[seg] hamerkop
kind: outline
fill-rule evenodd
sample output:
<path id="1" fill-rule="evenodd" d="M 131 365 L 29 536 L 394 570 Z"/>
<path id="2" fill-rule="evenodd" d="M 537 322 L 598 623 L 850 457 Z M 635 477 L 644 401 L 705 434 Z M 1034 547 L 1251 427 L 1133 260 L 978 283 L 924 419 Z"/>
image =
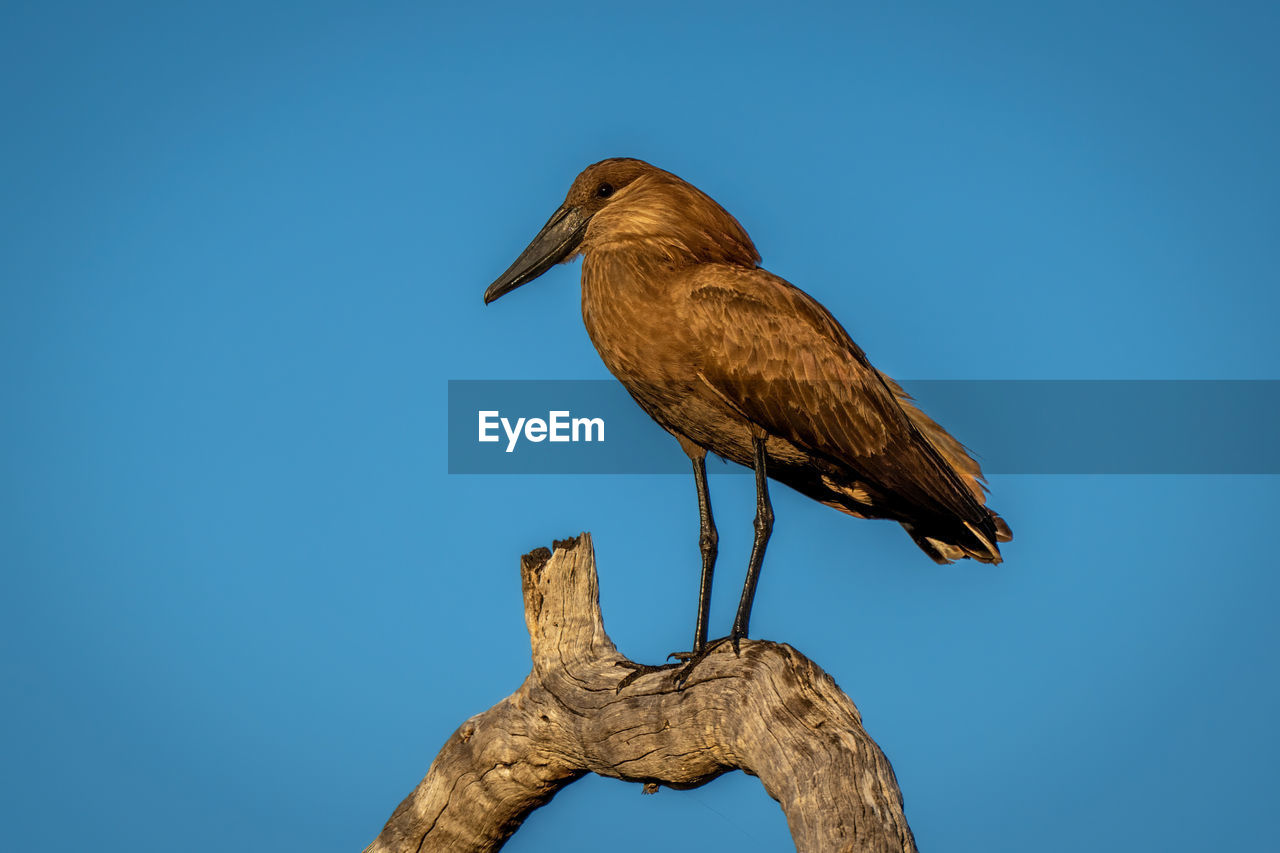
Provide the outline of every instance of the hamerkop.
<path id="1" fill-rule="evenodd" d="M 486 304 L 539 276 L 555 264 L 582 254 L 582 313 L 587 332 L 607 367 L 651 417 L 674 436 L 692 461 L 700 517 L 702 570 L 693 651 L 683 657 L 696 659 L 706 651 L 710 593 L 718 540 L 710 503 L 705 463 L 707 451 L 754 469 L 757 495 L 754 540 L 741 599 L 729 638 L 734 644 L 745 635 L 773 516 L 766 481 L 770 477 L 854 517 L 898 521 L 927 556 L 943 564 L 962 557 L 999 564 L 998 542 L 1011 540 L 1009 526 L 985 505 L 985 487 L 980 468 L 963 446 L 923 412 L 895 382 L 874 368 L 847 332 L 819 302 L 785 280 L 759 267 L 760 255 L 739 222 L 703 192 L 678 177 L 637 159 L 609 159 L 588 167 L 576 178 L 565 200 L 514 263 L 484 292 Z"/>

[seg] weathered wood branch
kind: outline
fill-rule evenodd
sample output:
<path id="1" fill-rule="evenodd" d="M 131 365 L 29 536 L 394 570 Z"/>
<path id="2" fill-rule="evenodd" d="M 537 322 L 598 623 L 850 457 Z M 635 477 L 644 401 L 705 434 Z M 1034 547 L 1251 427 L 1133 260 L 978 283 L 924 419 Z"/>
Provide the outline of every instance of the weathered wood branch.
<path id="1" fill-rule="evenodd" d="M 863 729 L 857 708 L 824 671 L 786 644 L 745 640 L 737 657 L 727 643 L 699 663 L 683 688 L 676 688 L 673 670 L 645 674 L 619 692 L 616 688 L 628 671 L 617 664 L 625 662 L 604 630 L 598 599 L 598 583 L 590 537 L 585 534 L 527 554 L 521 564 L 526 621 L 532 643 L 533 670 L 518 690 L 492 708 L 465 721 L 445 743 L 420 785 L 399 805 L 366 853 L 404 853 L 408 851 L 492 851 L 500 849 L 532 810 L 548 802 L 560 788 L 590 772 L 656 787 L 695 788 L 734 768 L 757 776 L 782 807 L 799 852 L 916 851 L 889 761 Z"/>

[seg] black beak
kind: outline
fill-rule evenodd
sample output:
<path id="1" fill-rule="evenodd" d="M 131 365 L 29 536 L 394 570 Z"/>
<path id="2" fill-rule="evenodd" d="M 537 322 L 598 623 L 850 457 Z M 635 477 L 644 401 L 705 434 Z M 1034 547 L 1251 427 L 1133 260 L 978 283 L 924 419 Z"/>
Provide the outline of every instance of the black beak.
<path id="1" fill-rule="evenodd" d="M 536 278 L 558 263 L 571 256 L 581 243 L 591 216 L 566 203 L 557 210 L 511 266 L 486 289 L 483 301 L 488 304 L 510 291 Z"/>

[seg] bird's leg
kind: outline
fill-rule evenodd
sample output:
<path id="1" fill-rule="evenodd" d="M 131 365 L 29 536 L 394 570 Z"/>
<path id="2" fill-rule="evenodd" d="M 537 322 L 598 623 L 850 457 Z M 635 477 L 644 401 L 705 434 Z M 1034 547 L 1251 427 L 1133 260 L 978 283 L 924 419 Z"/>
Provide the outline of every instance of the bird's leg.
<path id="1" fill-rule="evenodd" d="M 692 652 L 696 655 L 705 646 L 707 638 L 713 574 L 718 551 L 718 536 L 711 509 L 704 453 L 692 460 L 699 507 L 700 527 L 699 543 L 702 563 L 698 608 Z"/>
<path id="2" fill-rule="evenodd" d="M 681 668 L 676 681 L 677 687 L 682 687 L 694 668 L 720 641 L 708 647 L 707 640 L 713 574 L 718 551 L 718 538 L 711 507 L 705 461 L 705 452 L 695 454 L 690 452 L 693 467 L 699 507 L 700 525 L 699 543 L 702 560 L 702 568 L 694 640 L 691 652 L 674 652 L 670 657 L 677 659 L 676 663 L 653 666 L 619 661 L 618 666 L 631 670 L 617 686 L 618 692 L 643 675 L 672 669 Z"/>
<path id="3" fill-rule="evenodd" d="M 698 665 L 726 642 L 732 643 L 735 653 L 739 651 L 739 640 L 746 637 L 751 609 L 766 545 L 770 536 L 774 517 L 768 494 L 765 437 L 753 437 L 757 494 L 757 513 L 754 521 L 755 535 L 742 596 L 731 635 L 710 642 L 706 640 L 713 572 L 718 549 L 718 538 L 711 510 L 704 455 L 693 456 L 695 483 L 697 487 L 701 528 L 699 540 L 703 563 L 694 646 L 693 651 L 674 653 L 668 657 L 677 658 L 678 663 L 652 666 L 619 661 L 616 666 L 631 670 L 615 688 L 618 692 L 644 675 L 674 669 L 676 689 L 682 688 Z"/>
<path id="4" fill-rule="evenodd" d="M 729 637 L 737 653 L 739 640 L 747 636 L 750 614 L 766 547 L 771 534 L 774 517 L 768 493 L 766 465 L 766 437 L 753 436 L 757 501 L 757 510 L 754 522 L 755 535 L 743 590 L 733 627 Z"/>
<path id="5" fill-rule="evenodd" d="M 728 636 L 709 642 L 705 642 L 705 635 L 700 635 L 704 642 L 691 653 L 678 653 L 671 656 L 683 660 L 685 664 L 676 674 L 676 687 L 682 687 L 698 664 L 718 648 L 727 642 L 731 643 L 735 653 L 739 652 L 739 641 L 747 636 L 750 614 L 766 547 L 771 534 L 774 517 L 768 493 L 766 463 L 766 437 L 753 437 L 757 498 L 757 511 L 754 521 L 755 535 L 742 595 L 732 631 Z"/>

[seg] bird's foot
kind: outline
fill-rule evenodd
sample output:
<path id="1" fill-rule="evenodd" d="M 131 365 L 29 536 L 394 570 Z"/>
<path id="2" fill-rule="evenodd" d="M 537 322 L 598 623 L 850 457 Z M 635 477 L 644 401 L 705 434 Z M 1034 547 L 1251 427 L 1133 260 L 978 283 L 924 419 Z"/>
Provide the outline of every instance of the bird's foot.
<path id="1" fill-rule="evenodd" d="M 740 656 L 739 642 L 745 635 L 732 633 L 727 636 L 706 642 L 698 650 L 672 653 L 667 656 L 676 662 L 659 665 L 648 665 L 627 661 L 616 662 L 614 666 L 631 670 L 617 685 L 616 692 L 620 692 L 642 676 L 660 672 L 675 671 L 675 687 L 679 690 L 683 688 L 697 666 L 716 650 L 728 644 L 732 645 L 735 656 Z"/>
<path id="2" fill-rule="evenodd" d="M 628 660 L 615 662 L 615 667 L 631 670 L 617 685 L 615 692 L 618 693 L 644 675 L 676 669 L 683 665 L 679 663 L 670 663 L 656 666 L 636 663 Z"/>
<path id="3" fill-rule="evenodd" d="M 726 644 L 732 644 L 735 656 L 739 656 L 739 640 L 742 638 L 734 633 L 728 636 L 709 641 L 696 651 L 673 653 L 669 656 L 683 663 L 676 676 L 675 682 L 677 689 L 682 689 L 692 674 L 695 668 L 711 654 Z"/>

